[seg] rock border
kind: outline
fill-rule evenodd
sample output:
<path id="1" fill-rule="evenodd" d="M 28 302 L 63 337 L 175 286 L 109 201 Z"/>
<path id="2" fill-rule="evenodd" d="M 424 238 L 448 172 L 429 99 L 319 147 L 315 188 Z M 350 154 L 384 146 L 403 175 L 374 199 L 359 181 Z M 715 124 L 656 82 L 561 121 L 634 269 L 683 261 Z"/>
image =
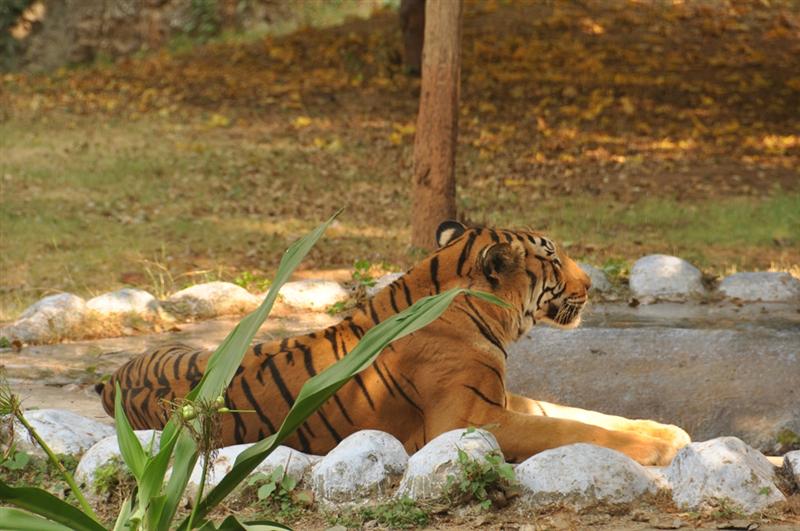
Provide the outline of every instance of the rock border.
<path id="1" fill-rule="evenodd" d="M 180 323 L 248 313 L 258 306 L 267 292 L 252 294 L 234 283 L 215 281 L 188 287 L 159 300 L 147 291 L 133 288 L 125 288 L 99 295 L 87 301 L 69 292 L 46 296 L 27 308 L 17 320 L 0 328 L 0 351 L 13 345 L 55 343 L 60 341 L 129 335 L 138 332 L 160 332 Z M 741 272 L 726 276 L 711 290 L 704 284 L 700 270 L 681 258 L 667 255 L 647 255 L 636 261 L 632 268 L 627 286 L 615 287 L 602 269 L 583 263 L 578 264 L 592 280 L 591 291 L 594 297 L 609 301 L 631 298 L 632 303 L 652 303 L 660 301 L 718 300 L 725 299 L 739 304 L 760 302 L 781 303 L 800 303 L 800 280 L 787 272 Z M 327 280 L 307 279 L 285 283 L 279 294 L 279 300 L 297 310 L 316 312 L 345 309 L 357 292 L 364 293 L 363 287 Z M 375 279 L 374 285 L 366 288 L 366 296 L 372 296 L 398 278 L 403 273 L 390 273 Z"/>
<path id="2" fill-rule="evenodd" d="M 783 471 L 759 452 L 735 437 L 720 437 L 709 441 L 692 443 L 682 449 L 669 467 L 643 467 L 622 453 L 583 442 L 538 453 L 515 467 L 521 506 L 534 508 L 565 507 L 577 510 L 610 505 L 620 506 L 638 502 L 657 492 L 666 493 L 679 508 L 686 510 L 709 510 L 722 501 L 745 514 L 754 514 L 784 500 L 786 495 L 800 492 L 800 485 L 785 482 L 786 471 L 796 475 L 797 452 L 786 455 Z M 407 497 L 419 502 L 452 501 L 447 489 L 462 477 L 461 453 L 473 460 L 488 460 L 487 455 L 503 456 L 494 436 L 485 430 L 470 428 L 450 431 L 435 437 L 409 458 L 401 443 L 390 434 L 374 430 L 359 431 L 348 436 L 326 456 L 311 456 L 282 446 L 253 472 L 269 472 L 278 467 L 290 467 L 286 472 L 297 477 L 299 487 L 314 492 L 316 507 L 322 510 L 334 508 L 343 509 Z M 87 445 L 73 446 L 67 453 L 82 456 L 77 468 L 79 480 L 90 486 L 96 469 L 120 456 L 115 435 L 96 438 Z M 214 453 L 208 482 L 215 483 L 230 469 L 237 455 L 250 445 L 246 444 L 222 448 Z M 69 412 L 68 418 L 53 409 L 50 416 L 56 424 L 62 419 L 61 431 L 56 425 L 52 432 L 66 431 L 69 427 L 91 421 Z M 159 439 L 158 431 L 135 432 L 142 442 Z M 199 476 L 199 469 L 191 477 Z"/>

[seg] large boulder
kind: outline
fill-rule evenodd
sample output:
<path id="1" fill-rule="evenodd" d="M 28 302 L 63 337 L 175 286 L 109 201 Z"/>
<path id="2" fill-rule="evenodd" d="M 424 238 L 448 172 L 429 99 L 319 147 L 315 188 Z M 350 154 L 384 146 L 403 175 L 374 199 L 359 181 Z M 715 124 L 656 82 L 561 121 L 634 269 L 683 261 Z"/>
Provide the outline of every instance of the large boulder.
<path id="1" fill-rule="evenodd" d="M 661 482 L 646 469 L 625 455 L 617 451 L 589 444 L 579 443 L 548 450 L 531 457 L 515 468 L 517 479 L 524 489 L 523 500 L 535 505 L 554 505 L 567 504 L 573 507 L 582 508 L 599 504 L 617 504 L 630 503 L 645 494 L 657 491 Z"/>
<path id="2" fill-rule="evenodd" d="M 785 454 L 783 467 L 787 476 L 793 481 L 796 492 L 800 492 L 800 450 L 796 450 Z"/>
<path id="3" fill-rule="evenodd" d="M 657 254 L 643 257 L 636 261 L 630 272 L 629 284 L 634 296 L 641 298 L 657 298 L 678 299 L 705 294 L 705 289 L 702 282 L 702 273 L 695 267 L 683 259 L 673 256 Z"/>
<path id="4" fill-rule="evenodd" d="M 785 272 L 743 272 L 724 277 L 719 286 L 719 291 L 726 296 L 746 301 L 790 302 L 800 300 L 800 280 Z"/>
<path id="5" fill-rule="evenodd" d="M 203 319 L 224 315 L 247 313 L 255 309 L 260 303 L 259 298 L 251 294 L 243 288 L 232 283 L 216 281 L 192 286 L 172 294 L 162 305 L 168 311 L 174 315 L 184 318 Z"/>
<path id="6" fill-rule="evenodd" d="M 78 296 L 68 293 L 62 293 L 43 298 L 26 309 L 16 321 L 10 325 L 0 329 L 0 336 L 13 340 L 17 340 L 27 343 L 44 343 L 58 341 L 75 334 L 84 322 L 87 313 L 86 302 Z"/>
<path id="7" fill-rule="evenodd" d="M 487 431 L 478 429 L 456 429 L 440 435 L 429 442 L 409 459 L 406 472 L 395 494 L 397 498 L 408 497 L 413 499 L 428 500 L 440 498 L 445 495 L 450 476 L 456 477 L 462 472 L 458 457 L 459 449 L 463 450 L 471 459 L 484 459 L 487 454 L 493 453 L 502 454 L 495 437 Z"/>
<path id="8" fill-rule="evenodd" d="M 89 493 L 94 493 L 95 477 L 97 470 L 110 464 L 124 466 L 116 435 L 109 435 L 92 445 L 82 457 L 75 471 L 75 478 L 79 485 L 84 485 Z M 161 431 L 152 430 L 138 430 L 133 432 L 144 448 L 154 453 L 158 451 Z"/>
<path id="9" fill-rule="evenodd" d="M 148 317 L 157 315 L 160 306 L 158 301 L 153 295 L 146 291 L 137 289 L 128 288 L 124 288 L 119 290 L 100 295 L 89 300 L 86 304 L 87 308 L 103 316 L 112 316 L 122 314 L 135 314 Z"/>
<path id="10" fill-rule="evenodd" d="M 56 409 L 26 410 L 25 418 L 52 450 L 56 454 L 78 455 L 87 450 L 103 438 L 114 434 L 114 428 L 110 426 L 66 410 Z M 14 433 L 16 446 L 21 450 L 38 455 L 45 455 L 36 442 L 32 442 L 23 426 L 15 421 Z"/>
<path id="11" fill-rule="evenodd" d="M 285 283 L 279 293 L 284 303 L 296 308 L 302 309 L 319 310 L 326 310 L 331 306 L 339 302 L 347 300 L 350 296 L 347 290 L 342 287 L 339 283 L 333 281 L 309 279 Z"/>
<path id="12" fill-rule="evenodd" d="M 666 476 L 673 489 L 673 499 L 678 506 L 686 510 L 699 510 L 711 507 L 723 500 L 738 510 L 748 514 L 760 511 L 768 506 L 786 499 L 775 484 L 775 470 L 771 463 L 759 452 L 735 437 L 722 437 L 703 442 L 691 443 L 679 452 L 667 470 Z"/>
<path id="13" fill-rule="evenodd" d="M 390 434 L 375 430 L 364 430 L 352 434 L 343 440 L 313 468 L 311 482 L 316 501 L 325 507 L 343 504 L 356 504 L 386 497 L 389 491 L 405 472 L 409 459 L 402 443 Z"/>
<path id="14" fill-rule="evenodd" d="M 81 487 L 89 502 L 96 509 L 101 509 L 109 500 L 115 496 L 125 495 L 127 489 L 132 488 L 135 482 L 132 474 L 125 464 L 120 451 L 117 436 L 113 435 L 101 440 L 91 447 L 82 457 L 75 472 L 75 479 Z M 161 432 L 153 430 L 139 430 L 134 433 L 146 451 L 153 453 L 158 452 Z"/>
<path id="15" fill-rule="evenodd" d="M 306 477 L 314 463 L 318 461 L 318 457 L 305 454 L 284 446 L 279 446 L 263 461 L 255 468 L 251 474 L 265 473 L 268 477 L 278 468 L 283 469 L 284 473 L 300 481 Z M 224 447 L 215 452 L 207 472 L 206 485 L 210 487 L 216 486 L 232 469 L 238 456 L 253 445 L 252 443 Z M 202 461 L 198 460 L 190 476 L 185 494 L 188 500 L 192 500 L 197 491 L 202 475 Z"/>

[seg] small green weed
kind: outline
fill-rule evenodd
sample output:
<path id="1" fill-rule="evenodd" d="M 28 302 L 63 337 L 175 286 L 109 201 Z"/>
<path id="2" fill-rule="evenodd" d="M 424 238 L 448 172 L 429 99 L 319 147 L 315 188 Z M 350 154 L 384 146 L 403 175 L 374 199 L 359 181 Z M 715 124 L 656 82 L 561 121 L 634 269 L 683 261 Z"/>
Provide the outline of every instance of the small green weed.
<path id="1" fill-rule="evenodd" d="M 0 456 L 0 466 L 8 470 L 13 471 L 23 470 L 28 464 L 31 458 L 29 454 L 23 451 L 19 451 L 12 448 L 8 455 Z"/>
<path id="2" fill-rule="evenodd" d="M 352 298 L 344 301 L 339 301 L 331 305 L 326 311 L 330 315 L 335 315 L 351 309 L 355 304 Z"/>
<path id="3" fill-rule="evenodd" d="M 271 474 L 259 473 L 252 475 L 247 481 L 248 486 L 258 485 L 256 493 L 258 500 L 265 504 L 270 513 L 284 520 L 291 520 L 297 518 L 301 512 L 311 504 L 311 497 L 305 492 L 296 490 L 297 481 L 293 476 L 287 475 L 284 468 L 276 468 Z"/>
<path id="4" fill-rule="evenodd" d="M 418 506 L 415 501 L 404 496 L 403 498 L 373 507 L 364 508 L 360 511 L 363 521 L 376 521 L 380 524 L 393 528 L 404 528 L 423 527 L 427 525 L 430 519 L 429 513 L 424 509 Z"/>
<path id="5" fill-rule="evenodd" d="M 0 336 L 0 348 L 11 348 L 11 342 L 8 338 L 4 336 Z"/>
<path id="6" fill-rule="evenodd" d="M 249 271 L 244 271 L 234 278 L 233 283 L 248 290 L 253 289 L 260 292 L 266 291 L 271 286 L 271 279 L 257 275 Z"/>
<path id="7" fill-rule="evenodd" d="M 62 493 L 68 497 L 70 501 L 76 501 L 74 497 L 70 496 L 70 489 L 55 465 L 47 459 L 18 450 L 11 449 L 4 458 L 0 452 L 0 479 L 11 484 L 26 486 L 46 486 L 52 492 Z M 66 469 L 72 473 L 76 469 L 78 462 L 74 456 L 59 453 L 58 457 Z"/>
<path id="8" fill-rule="evenodd" d="M 482 460 L 474 458 L 462 449 L 458 447 L 458 462 L 461 468 L 459 474 L 448 477 L 446 489 L 450 503 L 469 503 L 476 502 L 482 510 L 487 510 L 493 505 L 500 507 L 505 506 L 509 497 L 516 496 L 516 479 L 513 468 L 510 464 L 506 463 L 501 453 L 497 452 L 490 452 L 484 455 Z M 462 437 L 478 432 L 477 428 L 469 427 L 463 432 Z M 482 426 L 482 429 L 491 430 L 495 425 Z"/>
<path id="9" fill-rule="evenodd" d="M 349 310 L 365 300 L 367 297 L 367 288 L 373 287 L 377 281 L 370 272 L 373 266 L 371 262 L 367 260 L 356 260 L 354 263 L 354 270 L 352 274 L 352 281 L 355 286 L 355 291 L 350 299 L 343 301 L 336 302 L 327 309 L 327 313 L 331 315 L 335 315 Z"/>
<path id="10" fill-rule="evenodd" d="M 119 457 L 115 456 L 110 461 L 96 469 L 94 475 L 94 479 L 93 490 L 95 494 L 105 496 L 107 501 L 113 499 L 122 500 L 128 496 L 135 484 L 135 479 Z"/>
<path id="11" fill-rule="evenodd" d="M 339 525 L 350 528 L 360 528 L 370 521 L 379 525 L 394 529 L 403 529 L 428 526 L 430 519 L 430 513 L 415 501 L 407 497 L 403 497 L 383 504 L 362 508 L 329 518 L 331 525 Z"/>
<path id="12" fill-rule="evenodd" d="M 484 455 L 482 460 L 473 458 L 467 452 L 458 448 L 458 460 L 461 470 L 459 475 L 449 477 L 447 488 L 453 501 L 460 503 L 476 502 L 484 511 L 495 505 L 502 506 L 514 489 L 516 480 L 512 466 L 506 462 L 500 453 L 492 452 Z"/>
<path id="13" fill-rule="evenodd" d="M 787 428 L 783 428 L 776 436 L 776 441 L 779 446 L 778 453 L 782 455 L 791 451 L 800 449 L 800 435 Z"/>
<path id="14" fill-rule="evenodd" d="M 623 259 L 613 258 L 608 258 L 600 268 L 613 280 L 620 280 L 628 276 L 630 270 L 630 266 L 629 262 Z"/>
<path id="15" fill-rule="evenodd" d="M 727 520 L 744 516 L 741 510 L 730 500 L 726 498 L 719 498 L 713 501 L 715 509 L 711 512 L 710 517 L 716 520 Z"/>
<path id="16" fill-rule="evenodd" d="M 352 275 L 352 279 L 357 285 L 365 288 L 374 286 L 376 283 L 376 279 L 370 275 L 370 271 L 373 265 L 367 260 L 357 260 L 354 264 L 354 271 Z"/>

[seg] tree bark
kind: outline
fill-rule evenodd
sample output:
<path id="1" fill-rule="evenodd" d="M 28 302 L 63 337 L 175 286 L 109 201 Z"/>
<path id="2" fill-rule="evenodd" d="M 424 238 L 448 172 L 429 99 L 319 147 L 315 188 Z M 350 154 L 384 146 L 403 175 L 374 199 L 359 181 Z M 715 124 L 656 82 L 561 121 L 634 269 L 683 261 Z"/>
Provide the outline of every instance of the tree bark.
<path id="1" fill-rule="evenodd" d="M 454 219 L 456 215 L 455 196 L 455 160 L 458 126 L 458 108 L 460 88 L 460 52 L 462 0 L 435 0 L 426 2 L 424 48 L 422 67 L 422 83 L 414 149 L 414 171 L 412 191 L 412 246 L 430 250 L 435 247 L 435 231 L 439 224 L 446 219 Z"/>
<path id="2" fill-rule="evenodd" d="M 402 0 L 400 6 L 399 15 L 403 37 L 403 42 L 404 48 L 403 59 L 404 65 L 408 73 L 418 76 L 421 71 L 421 64 L 424 39 L 425 17 L 425 0 Z"/>

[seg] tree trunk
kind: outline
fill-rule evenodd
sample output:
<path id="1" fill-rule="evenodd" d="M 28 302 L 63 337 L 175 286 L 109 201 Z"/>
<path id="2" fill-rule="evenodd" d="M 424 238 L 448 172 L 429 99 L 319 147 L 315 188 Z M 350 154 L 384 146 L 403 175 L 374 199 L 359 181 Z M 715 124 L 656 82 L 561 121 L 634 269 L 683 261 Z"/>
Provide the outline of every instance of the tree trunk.
<path id="1" fill-rule="evenodd" d="M 421 71 L 422 54 L 424 39 L 425 17 L 425 0 L 402 0 L 400 6 L 399 15 L 403 37 L 404 50 L 403 57 L 404 65 L 408 73 L 418 76 Z"/>
<path id="2" fill-rule="evenodd" d="M 455 158 L 458 124 L 458 107 L 460 87 L 460 40 L 461 34 L 462 0 L 438 0 L 427 2 L 426 11 L 421 93 L 414 148 L 414 170 L 412 194 L 412 246 L 430 250 L 435 247 L 435 231 L 441 221 L 455 218 Z"/>

